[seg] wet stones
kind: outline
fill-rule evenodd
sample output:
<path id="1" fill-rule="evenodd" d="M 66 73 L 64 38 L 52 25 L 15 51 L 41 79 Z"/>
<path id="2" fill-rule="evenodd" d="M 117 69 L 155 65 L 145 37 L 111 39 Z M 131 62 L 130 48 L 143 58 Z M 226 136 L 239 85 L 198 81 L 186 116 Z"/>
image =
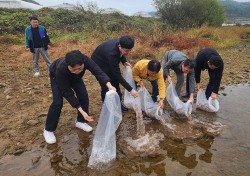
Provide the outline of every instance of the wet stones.
<path id="1" fill-rule="evenodd" d="M 197 129 L 193 124 L 187 123 L 183 123 L 176 121 L 172 123 L 176 124 L 174 129 L 168 129 L 168 137 L 173 140 L 182 142 L 186 143 L 188 142 L 192 142 L 203 137 L 204 135 L 201 130 Z"/>
<path id="2" fill-rule="evenodd" d="M 211 123 L 203 122 L 198 120 L 194 120 L 192 123 L 193 126 L 200 129 L 203 133 L 209 136 L 211 136 L 211 137 L 220 135 L 220 134 L 222 131 L 224 127 L 224 125 L 223 125 L 219 122 L 215 122 Z"/>

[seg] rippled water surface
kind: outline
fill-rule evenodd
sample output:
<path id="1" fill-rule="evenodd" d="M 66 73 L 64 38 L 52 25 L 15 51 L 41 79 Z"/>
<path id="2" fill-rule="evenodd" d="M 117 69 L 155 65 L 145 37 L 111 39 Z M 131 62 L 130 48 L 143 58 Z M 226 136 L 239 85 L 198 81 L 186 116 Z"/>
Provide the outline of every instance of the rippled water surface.
<path id="1" fill-rule="evenodd" d="M 46 144 L 23 153 L 18 156 L 7 155 L 0 159 L 0 175 L 16 176 L 26 175 L 24 176 L 33 175 L 96 175 L 129 175 L 133 176 L 138 175 L 149 175 L 153 176 L 160 175 L 208 175 L 250 176 L 250 112 L 250 87 L 248 84 L 229 87 L 220 92 L 220 109 L 218 113 L 209 113 L 198 110 L 193 113 L 193 118 L 201 121 L 212 122 L 219 122 L 225 126 L 221 134 L 215 137 L 203 136 L 199 139 L 195 140 L 186 140 L 178 141 L 168 138 L 165 127 L 156 120 L 147 119 L 146 127 L 146 131 L 153 131 L 163 133 L 166 139 L 160 142 L 160 148 L 158 155 L 145 157 L 129 156 L 124 154 L 123 150 L 125 147 L 123 141 L 126 137 L 133 137 L 136 133 L 136 118 L 123 116 L 123 121 L 117 132 L 118 139 L 117 146 L 117 159 L 107 168 L 101 171 L 91 170 L 87 165 L 91 150 L 92 139 L 94 134 L 90 135 L 79 130 L 74 130 L 71 134 L 67 134 L 58 139 L 58 144 L 46 145 Z M 181 124 L 184 127 L 187 122 L 180 120 L 174 120 L 175 125 Z"/>

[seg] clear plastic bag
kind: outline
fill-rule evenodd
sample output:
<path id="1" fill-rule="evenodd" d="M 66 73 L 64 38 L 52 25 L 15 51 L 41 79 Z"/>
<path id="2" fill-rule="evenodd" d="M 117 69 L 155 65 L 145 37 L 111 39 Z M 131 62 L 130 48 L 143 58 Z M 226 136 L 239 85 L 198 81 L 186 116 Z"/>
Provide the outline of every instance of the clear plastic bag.
<path id="1" fill-rule="evenodd" d="M 106 94 L 104 103 L 103 104 L 102 109 L 98 123 L 93 141 L 93 143 L 92 152 L 89 160 L 88 167 L 92 168 L 93 169 L 99 169 L 104 165 L 108 164 L 110 161 L 115 160 L 116 156 L 116 137 L 115 133 L 122 119 L 122 114 L 121 110 L 120 99 L 118 95 L 115 91 L 108 91 Z"/>
<path id="2" fill-rule="evenodd" d="M 159 107 L 157 102 L 153 102 L 152 98 L 149 93 L 145 87 L 141 87 L 138 92 L 140 99 L 141 103 L 141 107 L 144 112 L 149 116 L 152 117 L 156 117 L 154 118 L 158 119 L 157 117 L 161 116 L 163 112 L 163 110 Z"/>
<path id="3" fill-rule="evenodd" d="M 140 98 L 138 97 L 134 98 L 125 88 L 124 98 L 124 102 L 125 106 L 129 108 L 134 110 L 136 112 L 137 124 L 137 134 L 138 136 L 142 136 L 145 135 L 145 126 L 143 122 L 143 117 L 142 113 L 141 106 Z M 128 67 L 128 66 L 123 70 L 123 74 L 126 81 L 130 84 L 133 89 L 136 89 L 136 86 L 132 75 L 132 71 L 131 67 Z"/>
<path id="4" fill-rule="evenodd" d="M 190 117 L 192 112 L 192 104 L 190 100 L 189 100 L 185 103 L 180 100 L 178 96 L 174 86 L 173 87 L 173 83 L 170 83 L 166 90 L 167 100 L 170 105 L 175 112 L 179 114 L 185 115 L 186 117 Z"/>
<path id="5" fill-rule="evenodd" d="M 136 86 L 132 75 L 132 71 L 131 67 L 127 66 L 128 67 L 125 67 L 123 71 L 123 75 L 125 79 L 130 85 L 133 89 L 136 89 Z M 133 96 L 126 90 L 125 89 L 124 98 L 124 105 L 128 108 L 132 109 L 134 104 L 134 100 L 135 100 Z"/>
<path id="6" fill-rule="evenodd" d="M 196 108 L 209 112 L 218 112 L 219 108 L 219 103 L 217 99 L 216 100 L 212 100 L 212 99 L 210 96 L 208 100 L 207 100 L 204 90 L 200 89 L 197 93 L 197 95 Z"/>
<path id="7" fill-rule="evenodd" d="M 171 124 L 167 121 L 170 121 L 169 118 L 170 117 L 168 112 L 164 111 L 163 113 L 163 109 L 161 109 L 158 105 L 158 103 L 154 102 L 153 102 L 152 98 L 149 93 L 145 87 L 143 87 L 139 89 L 138 93 L 140 98 L 141 106 L 142 110 L 150 117 L 156 118 L 158 120 L 165 126 L 170 129 L 174 129 L 175 128 L 174 125 Z"/>
<path id="8" fill-rule="evenodd" d="M 124 99 L 124 103 L 127 107 L 132 109 L 136 112 L 137 124 L 137 136 L 141 136 L 145 135 L 145 127 L 143 123 L 143 118 L 142 111 L 144 111 L 149 117 L 153 117 L 160 121 L 161 121 L 161 123 L 167 126 L 171 126 L 166 120 L 169 116 L 169 115 L 166 111 L 163 115 L 163 109 L 161 109 L 158 105 L 158 103 L 153 102 L 152 98 L 149 93 L 145 87 L 143 87 L 138 90 L 139 97 L 133 98 L 130 93 L 126 90 L 125 91 Z M 135 83 L 132 75 L 132 71 L 130 67 L 126 67 L 123 72 L 125 80 L 135 89 Z"/>

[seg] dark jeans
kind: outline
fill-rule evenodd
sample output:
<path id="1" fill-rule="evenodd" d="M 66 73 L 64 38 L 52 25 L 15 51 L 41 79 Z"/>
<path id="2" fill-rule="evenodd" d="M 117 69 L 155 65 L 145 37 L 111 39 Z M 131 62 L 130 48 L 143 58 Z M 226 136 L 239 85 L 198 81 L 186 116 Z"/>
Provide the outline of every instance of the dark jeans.
<path id="1" fill-rule="evenodd" d="M 157 96 L 159 95 L 158 84 L 157 80 L 153 80 L 155 81 L 150 81 L 150 82 L 152 86 L 152 95 L 151 96 L 153 101 L 156 102 L 157 102 Z M 137 82 L 135 82 L 135 83 L 137 87 Z"/>
<path id="2" fill-rule="evenodd" d="M 189 85 L 189 74 L 187 74 L 186 79 L 186 93 L 190 94 Z"/>
<path id="3" fill-rule="evenodd" d="M 56 79 L 51 77 L 50 79 L 51 83 L 51 87 L 53 96 L 53 101 L 49 109 L 47 116 L 45 129 L 48 131 L 55 131 L 57 127 L 59 120 L 59 119 L 63 105 L 63 98 L 62 94 L 57 85 L 55 80 Z M 83 110 L 87 113 L 89 113 L 88 111 L 89 101 L 88 94 L 84 83 L 82 79 L 79 79 L 81 80 L 72 83 L 72 88 L 74 91 L 78 99 Z M 79 122 L 83 122 L 83 123 L 87 122 L 78 110 L 77 121 Z"/>
<path id="4" fill-rule="evenodd" d="M 157 102 L 157 97 L 159 94 L 158 88 L 158 84 L 157 80 L 153 80 L 155 81 L 150 81 L 150 82 L 152 86 L 152 95 L 151 96 L 153 101 L 156 102 Z"/>
<path id="5" fill-rule="evenodd" d="M 214 70 L 210 69 L 208 69 L 209 77 L 209 82 L 207 86 L 205 94 L 206 94 L 206 98 L 208 99 L 211 95 L 214 89 L 214 84 L 215 74 Z"/>
<path id="6" fill-rule="evenodd" d="M 112 79 L 112 77 L 115 77 L 111 75 L 113 74 L 107 74 L 106 72 L 107 76 L 111 79 L 111 82 L 110 82 L 112 86 L 114 86 L 116 88 L 116 92 L 117 92 L 120 98 L 120 100 L 122 99 L 122 95 L 119 85 L 119 81 L 115 79 Z M 103 103 L 105 98 L 106 92 L 110 91 L 109 90 L 106 85 L 101 85 L 101 98 Z"/>

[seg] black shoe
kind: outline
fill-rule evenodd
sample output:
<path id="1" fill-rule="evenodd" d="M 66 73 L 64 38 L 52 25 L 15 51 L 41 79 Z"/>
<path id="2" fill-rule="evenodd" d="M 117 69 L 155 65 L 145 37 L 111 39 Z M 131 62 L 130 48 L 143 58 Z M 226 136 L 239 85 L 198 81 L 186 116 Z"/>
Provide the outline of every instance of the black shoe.
<path id="1" fill-rule="evenodd" d="M 180 95 L 184 98 L 187 98 L 191 95 L 188 93 L 184 93 Z"/>
<path id="2" fill-rule="evenodd" d="M 122 102 L 121 105 L 122 112 L 127 112 L 128 111 L 128 107 L 127 109 L 123 104 Z"/>

